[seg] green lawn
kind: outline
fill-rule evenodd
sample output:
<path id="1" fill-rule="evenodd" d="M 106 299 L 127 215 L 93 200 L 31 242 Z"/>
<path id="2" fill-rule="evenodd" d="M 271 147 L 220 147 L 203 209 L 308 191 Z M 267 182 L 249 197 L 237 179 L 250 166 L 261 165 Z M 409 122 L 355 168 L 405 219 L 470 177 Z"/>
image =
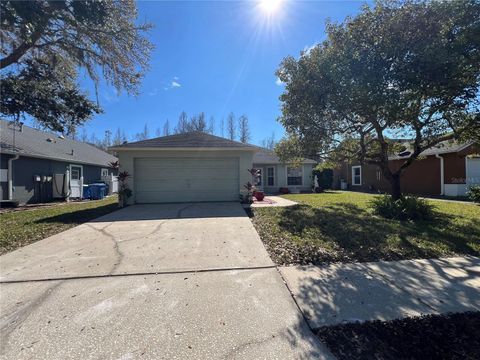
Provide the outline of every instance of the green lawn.
<path id="1" fill-rule="evenodd" d="M 300 203 L 296 206 L 283 208 L 257 208 L 253 210 L 253 222 L 274 261 L 278 264 L 320 264 L 326 262 L 344 262 L 413 259 L 418 258 L 434 258 L 467 254 L 480 256 L 480 206 L 472 203 L 463 203 L 429 200 L 435 207 L 435 219 L 430 221 L 406 222 L 385 219 L 372 214 L 368 203 L 375 195 L 352 192 L 329 191 L 319 194 L 285 195 L 286 198 Z"/>
<path id="2" fill-rule="evenodd" d="M 117 196 L 112 196 L 102 200 L 92 201 L 79 203 L 59 204 L 47 207 L 8 212 L 0 214 L 0 254 L 8 252 L 68 229 L 118 209 L 117 200 Z"/>

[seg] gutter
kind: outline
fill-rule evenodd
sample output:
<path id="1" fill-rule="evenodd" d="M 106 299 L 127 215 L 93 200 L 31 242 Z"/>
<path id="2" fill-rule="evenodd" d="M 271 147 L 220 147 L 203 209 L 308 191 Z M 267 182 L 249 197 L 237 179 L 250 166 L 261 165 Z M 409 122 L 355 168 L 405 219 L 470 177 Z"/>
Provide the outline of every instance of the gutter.
<path id="1" fill-rule="evenodd" d="M 440 195 L 443 196 L 444 194 L 444 158 L 438 154 L 436 154 L 435 157 L 439 159 L 440 159 L 440 163 L 441 181 L 441 188 Z"/>
<path id="2" fill-rule="evenodd" d="M 12 158 L 8 159 L 8 175 L 7 173 L 8 179 L 8 200 L 13 200 L 13 161 L 19 159 L 20 155 L 16 155 Z"/>

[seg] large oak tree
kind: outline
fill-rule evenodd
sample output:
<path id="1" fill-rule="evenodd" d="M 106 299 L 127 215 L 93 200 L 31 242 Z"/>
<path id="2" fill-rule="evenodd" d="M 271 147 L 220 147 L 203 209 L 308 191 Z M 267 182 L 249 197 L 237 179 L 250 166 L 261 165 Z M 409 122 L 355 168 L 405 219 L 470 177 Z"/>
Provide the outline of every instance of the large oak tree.
<path id="1" fill-rule="evenodd" d="M 45 127 L 58 131 L 63 131 L 69 121 L 72 127 L 80 124 L 100 110 L 97 105 L 88 99 L 88 94 L 80 89 L 77 79 L 80 68 L 97 84 L 102 77 L 119 91 L 124 90 L 130 94 L 138 94 L 141 79 L 148 67 L 149 57 L 153 46 L 144 34 L 152 27 L 149 23 L 137 23 L 137 8 L 134 0 L 105 0 L 99 1 L 75 0 L 35 0 L 33 1 L 4 1 L 0 2 L 1 20 L 1 32 L 0 66 L 2 81 L 9 86 L 2 89 L 1 108 L 2 114 L 16 118 L 22 115 L 29 115 L 35 118 Z M 43 107 L 51 116 L 42 116 L 38 110 Z M 29 92 L 30 85 L 35 85 L 34 91 Z"/>
<path id="2" fill-rule="evenodd" d="M 283 61 L 276 74 L 285 85 L 285 92 L 281 95 L 282 113 L 280 120 L 289 135 L 277 148 L 281 158 L 303 156 L 341 154 L 344 158 L 378 166 L 391 186 L 391 193 L 394 198 L 401 197 L 400 180 L 405 170 L 426 150 L 448 140 L 480 137 L 479 97 L 480 61 L 480 3 L 476 0 L 455 1 L 379 1 L 373 7 L 365 6 L 360 14 L 339 24 L 327 24 L 327 39 L 296 59 L 290 56 Z M 389 165 L 389 156 L 398 151 L 398 143 L 389 139 L 400 138 L 407 139 L 411 154 L 398 168 L 392 169 Z"/>

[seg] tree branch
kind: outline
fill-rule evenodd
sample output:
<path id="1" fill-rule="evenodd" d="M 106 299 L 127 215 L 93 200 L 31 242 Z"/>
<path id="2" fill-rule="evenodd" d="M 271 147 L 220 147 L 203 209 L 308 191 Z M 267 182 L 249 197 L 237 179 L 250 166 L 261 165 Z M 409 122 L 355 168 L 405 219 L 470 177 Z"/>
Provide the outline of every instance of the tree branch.
<path id="1" fill-rule="evenodd" d="M 30 49 L 34 46 L 36 42 L 40 39 L 45 29 L 45 26 L 41 26 L 37 30 L 33 32 L 31 37 L 20 45 L 15 49 L 8 55 L 0 60 L 0 70 L 14 63 L 18 62 L 21 57 Z"/>

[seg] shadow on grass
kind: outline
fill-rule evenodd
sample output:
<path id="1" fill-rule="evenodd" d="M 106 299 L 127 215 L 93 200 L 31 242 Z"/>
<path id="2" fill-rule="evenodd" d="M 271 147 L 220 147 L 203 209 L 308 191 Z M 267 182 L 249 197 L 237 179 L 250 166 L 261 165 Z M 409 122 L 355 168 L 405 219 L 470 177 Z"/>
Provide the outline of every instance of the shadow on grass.
<path id="1" fill-rule="evenodd" d="M 77 224 L 85 223 L 94 219 L 112 212 L 118 209 L 118 204 L 114 203 L 91 208 L 83 209 L 72 209 L 66 212 L 37 220 L 36 223 L 40 224 L 45 223 Z"/>
<path id="2" fill-rule="evenodd" d="M 455 221 L 456 217 L 436 212 L 435 218 L 429 221 L 405 222 L 380 218 L 353 204 L 336 204 L 317 208 L 306 205 L 298 205 L 286 208 L 267 214 L 261 214 L 256 226 L 270 251 L 281 255 L 274 260 L 281 264 L 295 263 L 304 264 L 337 261 L 361 261 L 396 260 L 418 258 L 432 258 L 454 254 L 480 255 L 478 247 L 474 247 L 475 239 L 480 239 L 480 222 L 470 219 Z M 262 229 L 265 221 L 275 222 Z M 273 229 L 274 234 L 267 233 Z M 278 250 L 277 246 L 284 247 Z"/>

